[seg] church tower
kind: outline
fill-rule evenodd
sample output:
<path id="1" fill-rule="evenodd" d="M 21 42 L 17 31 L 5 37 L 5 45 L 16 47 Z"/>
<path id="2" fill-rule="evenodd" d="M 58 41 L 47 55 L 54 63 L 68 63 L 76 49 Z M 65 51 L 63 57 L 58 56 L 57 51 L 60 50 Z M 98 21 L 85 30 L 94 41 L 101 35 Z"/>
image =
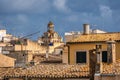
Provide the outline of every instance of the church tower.
<path id="1" fill-rule="evenodd" d="M 48 24 L 47 29 L 48 27 L 48 32 L 54 32 L 54 26 L 53 22 L 50 21 Z"/>
<path id="2" fill-rule="evenodd" d="M 62 44 L 63 44 L 62 38 L 61 37 L 54 29 L 54 23 L 51 21 L 49 21 L 47 25 L 47 31 L 45 32 L 44 33 L 38 40 L 38 43 L 42 44 L 40 45 L 45 45 L 45 46 L 49 45 L 50 52 L 51 54 L 54 50 L 54 48 L 60 46 Z"/>

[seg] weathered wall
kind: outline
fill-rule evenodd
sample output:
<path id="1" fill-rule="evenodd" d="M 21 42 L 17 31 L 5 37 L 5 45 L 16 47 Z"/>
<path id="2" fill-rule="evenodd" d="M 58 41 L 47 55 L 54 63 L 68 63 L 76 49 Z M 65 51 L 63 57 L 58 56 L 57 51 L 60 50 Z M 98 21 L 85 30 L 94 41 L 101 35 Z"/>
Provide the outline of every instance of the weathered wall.
<path id="1" fill-rule="evenodd" d="M 118 43 L 116 43 L 116 59 L 120 59 L 120 42 Z"/>
<path id="2" fill-rule="evenodd" d="M 30 51 L 21 51 L 23 52 L 19 51 L 12 51 L 14 52 L 9 52 L 11 53 L 6 55 L 8 56 L 16 59 L 15 67 L 16 65 L 16 67 L 20 67 L 25 65 L 29 63 L 33 58 L 32 52 Z"/>
<path id="3" fill-rule="evenodd" d="M 4 55 L 2 54 L 0 54 L 0 67 L 14 67 L 15 61 L 16 60 L 12 58 Z"/>
<path id="4" fill-rule="evenodd" d="M 22 51 L 27 50 L 33 51 L 33 53 L 37 52 L 41 53 L 45 53 L 46 51 L 46 47 L 42 46 L 41 46 L 36 42 L 29 40 L 27 40 L 27 45 L 15 45 L 15 51 L 19 51 L 24 50 Z"/>
<path id="5" fill-rule="evenodd" d="M 55 48 L 64 44 L 65 43 L 54 43 L 53 46 L 49 46 L 49 53 L 53 53 Z"/>
<path id="6" fill-rule="evenodd" d="M 76 51 L 87 51 L 87 61 L 86 59 L 88 65 L 89 63 L 89 50 L 94 49 L 95 49 L 95 47 L 97 43 L 86 43 L 82 44 L 72 44 L 68 45 L 70 46 L 70 64 L 76 64 Z M 102 44 L 102 49 L 103 51 L 107 51 L 107 44 Z"/>
<path id="7" fill-rule="evenodd" d="M 68 65 L 68 47 L 66 45 L 63 50 L 62 59 L 62 63 L 67 63 Z"/>
<path id="8" fill-rule="evenodd" d="M 76 54 L 75 56 L 76 52 L 77 51 L 87 51 L 87 62 L 89 62 L 89 50 L 94 49 L 95 49 L 95 47 L 97 43 L 85 43 L 83 44 L 70 44 L 70 64 L 75 64 L 76 63 L 75 59 L 76 61 Z M 120 43 L 115 42 L 117 43 L 115 43 L 116 47 L 116 59 L 120 59 Z M 102 47 L 102 51 L 107 51 L 107 43 L 101 43 Z"/>
<path id="9" fill-rule="evenodd" d="M 29 40 L 27 40 L 27 45 L 22 45 L 18 44 L 20 45 L 15 45 L 15 51 L 23 51 L 21 50 L 25 51 L 24 50 L 32 51 L 33 54 L 39 53 L 37 54 L 42 53 L 46 53 L 47 47 L 48 46 L 43 46 L 39 44 L 36 42 Z M 49 46 L 49 53 L 53 53 L 54 52 L 54 48 L 58 47 L 59 46 L 65 44 L 63 43 L 58 42 L 60 43 L 58 43 L 56 42 L 52 45 L 54 46 Z"/>

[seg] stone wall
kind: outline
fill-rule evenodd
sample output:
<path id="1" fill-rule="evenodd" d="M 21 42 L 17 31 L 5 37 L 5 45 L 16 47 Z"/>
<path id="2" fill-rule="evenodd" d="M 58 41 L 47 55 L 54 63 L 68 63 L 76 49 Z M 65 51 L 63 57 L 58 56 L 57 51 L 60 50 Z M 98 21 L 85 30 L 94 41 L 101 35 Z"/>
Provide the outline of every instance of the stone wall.
<path id="1" fill-rule="evenodd" d="M 14 67 L 15 61 L 15 59 L 4 55 L 2 54 L 0 54 L 0 67 Z"/>
<path id="2" fill-rule="evenodd" d="M 21 67 L 26 65 L 29 64 L 29 61 L 30 63 L 33 58 L 32 52 L 30 51 L 12 51 L 14 52 L 9 52 L 11 53 L 6 55 L 8 56 L 16 59 L 15 64 L 16 67 Z"/>
<path id="3" fill-rule="evenodd" d="M 15 45 L 15 51 L 22 51 L 23 49 L 23 51 L 27 50 L 28 51 L 32 51 L 34 55 L 35 52 L 41 53 L 45 53 L 46 51 L 46 47 L 44 46 L 39 45 L 38 43 L 30 40 L 27 40 L 27 45 L 23 45 L 21 44 Z"/>
<path id="4" fill-rule="evenodd" d="M 69 47 L 65 46 L 63 51 L 62 58 L 62 63 L 67 63 L 68 65 L 68 48 Z"/>

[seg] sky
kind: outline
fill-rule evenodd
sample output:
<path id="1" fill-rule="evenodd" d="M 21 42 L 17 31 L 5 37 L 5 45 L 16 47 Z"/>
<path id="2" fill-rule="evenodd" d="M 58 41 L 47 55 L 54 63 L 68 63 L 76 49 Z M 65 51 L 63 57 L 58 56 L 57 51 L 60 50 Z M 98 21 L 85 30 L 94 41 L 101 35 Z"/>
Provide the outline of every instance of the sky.
<path id="1" fill-rule="evenodd" d="M 21 36 L 21 37 L 35 32 L 40 31 L 39 33 L 33 36 L 35 40 L 38 36 L 41 36 L 46 30 L 47 32 L 47 25 L 49 21 L 52 21 L 54 23 L 55 27 L 55 32 L 56 30 L 59 34 L 60 35 L 64 37 L 64 33 L 66 32 L 73 31 L 82 31 L 83 29 L 83 24 L 88 23 L 86 24 L 90 24 L 92 30 L 93 29 L 99 29 L 110 32 L 120 32 L 120 0 L 0 0 L 0 29 L 6 29 L 8 33 L 9 33 L 15 36 Z"/>

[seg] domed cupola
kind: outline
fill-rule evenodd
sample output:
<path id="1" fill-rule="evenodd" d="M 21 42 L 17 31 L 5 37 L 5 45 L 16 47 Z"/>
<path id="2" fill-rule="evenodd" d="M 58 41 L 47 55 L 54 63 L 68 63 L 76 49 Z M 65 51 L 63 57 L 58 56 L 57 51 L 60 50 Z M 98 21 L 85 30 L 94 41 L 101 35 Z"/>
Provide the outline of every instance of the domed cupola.
<path id="1" fill-rule="evenodd" d="M 54 26 L 53 22 L 49 21 L 48 26 L 48 31 L 50 32 L 54 32 Z"/>

